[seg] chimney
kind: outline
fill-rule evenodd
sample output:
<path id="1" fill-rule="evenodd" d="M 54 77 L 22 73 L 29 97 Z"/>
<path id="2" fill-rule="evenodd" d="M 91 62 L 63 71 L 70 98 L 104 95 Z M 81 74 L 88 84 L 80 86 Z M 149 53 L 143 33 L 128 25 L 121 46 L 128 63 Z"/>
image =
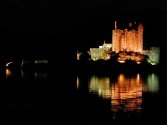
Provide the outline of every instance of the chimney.
<path id="1" fill-rule="evenodd" d="M 115 29 L 117 29 L 117 22 L 115 20 Z"/>

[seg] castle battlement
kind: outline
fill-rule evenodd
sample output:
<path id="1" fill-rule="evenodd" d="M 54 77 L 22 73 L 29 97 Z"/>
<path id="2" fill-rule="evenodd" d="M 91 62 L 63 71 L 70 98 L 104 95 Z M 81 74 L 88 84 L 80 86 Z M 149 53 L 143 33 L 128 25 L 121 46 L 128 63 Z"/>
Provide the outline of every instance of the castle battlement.
<path id="1" fill-rule="evenodd" d="M 143 50 L 143 34 L 144 28 L 142 24 L 139 24 L 137 30 L 136 30 L 131 27 L 133 27 L 131 22 L 130 24 L 129 22 L 129 28 L 131 28 L 133 29 L 128 30 L 129 29 L 118 29 L 116 20 L 115 23 L 115 28 L 116 29 L 112 30 L 112 50 L 116 52 L 117 54 L 120 51 L 125 51 L 142 52 Z"/>

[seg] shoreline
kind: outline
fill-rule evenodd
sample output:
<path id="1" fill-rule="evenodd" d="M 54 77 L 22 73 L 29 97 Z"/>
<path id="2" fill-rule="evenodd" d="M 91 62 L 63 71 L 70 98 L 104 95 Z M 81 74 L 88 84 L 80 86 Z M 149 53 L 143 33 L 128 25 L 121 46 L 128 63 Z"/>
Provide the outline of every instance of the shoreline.
<path id="1" fill-rule="evenodd" d="M 114 61 L 108 61 L 104 60 L 96 61 L 92 61 L 88 60 L 90 61 L 77 61 L 76 63 L 75 70 L 77 74 L 84 73 L 88 73 L 86 74 L 92 73 L 90 74 L 95 73 L 95 74 L 97 73 L 104 74 L 113 72 L 114 73 L 139 73 L 137 72 L 142 73 L 147 73 L 152 72 L 159 73 L 160 69 L 160 65 L 159 64 L 157 65 L 152 65 L 148 63 L 144 63 L 144 62 L 140 64 L 138 64 L 134 62 L 121 63 Z"/>

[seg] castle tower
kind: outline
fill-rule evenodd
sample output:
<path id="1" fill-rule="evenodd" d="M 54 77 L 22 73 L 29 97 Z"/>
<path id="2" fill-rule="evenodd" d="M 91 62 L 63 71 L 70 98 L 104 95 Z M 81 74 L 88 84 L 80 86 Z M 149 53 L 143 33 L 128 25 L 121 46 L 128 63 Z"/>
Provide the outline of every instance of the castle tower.
<path id="1" fill-rule="evenodd" d="M 117 29 L 117 22 L 115 20 L 115 29 Z"/>
<path id="2" fill-rule="evenodd" d="M 135 27 L 135 29 L 132 27 L 132 23 L 129 23 L 129 29 L 124 29 L 122 30 L 117 28 L 117 23 L 115 20 L 114 30 L 112 30 L 112 50 L 116 52 L 117 54 L 120 51 L 124 50 L 129 51 L 138 52 L 142 52 L 143 48 L 143 33 L 144 29 L 142 24 L 139 24 L 138 29 L 137 27 L 137 32 Z M 136 22 L 135 23 L 136 25 Z"/>
<path id="3" fill-rule="evenodd" d="M 144 28 L 142 24 L 139 24 L 138 29 L 137 39 L 137 43 L 138 47 L 137 48 L 137 52 L 142 52 L 143 50 L 143 34 Z"/>

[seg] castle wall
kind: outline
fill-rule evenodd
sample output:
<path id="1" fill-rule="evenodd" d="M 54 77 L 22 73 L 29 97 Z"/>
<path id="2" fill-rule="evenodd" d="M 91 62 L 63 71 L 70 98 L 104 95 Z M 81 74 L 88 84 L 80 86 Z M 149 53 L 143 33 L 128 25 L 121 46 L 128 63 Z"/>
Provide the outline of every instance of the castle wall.
<path id="1" fill-rule="evenodd" d="M 137 30 L 133 29 L 130 30 L 126 29 L 122 29 L 124 30 L 117 29 L 116 22 L 115 24 L 115 28 L 116 29 L 112 30 L 112 50 L 116 52 L 117 54 L 120 51 L 126 51 L 141 52 L 143 51 L 143 28 L 142 24 L 139 24 L 139 25 Z"/>

